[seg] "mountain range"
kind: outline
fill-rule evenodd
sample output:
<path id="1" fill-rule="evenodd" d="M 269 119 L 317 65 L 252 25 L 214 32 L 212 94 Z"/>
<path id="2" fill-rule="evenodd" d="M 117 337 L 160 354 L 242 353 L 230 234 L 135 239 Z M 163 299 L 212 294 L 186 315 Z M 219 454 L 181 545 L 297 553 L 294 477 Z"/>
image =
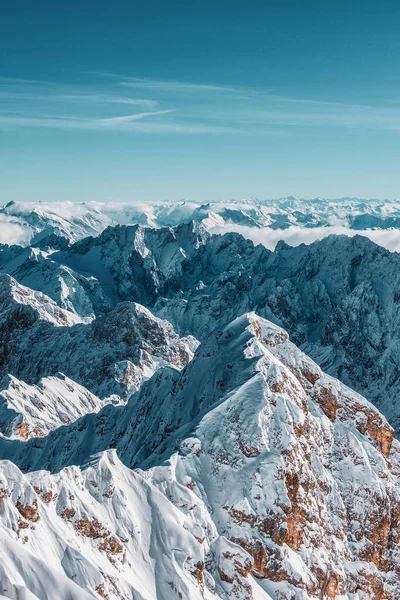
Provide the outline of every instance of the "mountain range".
<path id="1" fill-rule="evenodd" d="M 297 248 L 280 241 L 273 251 L 234 232 L 214 234 L 213 226 L 238 219 L 235 209 L 255 221 L 245 227 L 285 227 L 285 217 L 310 229 L 312 220 L 302 219 L 314 205 L 313 223 L 319 223 L 328 202 L 287 199 L 268 204 L 257 201 L 196 207 L 190 203 L 128 208 L 117 224 L 112 216 L 78 204 L 75 217 L 67 205 L 63 218 L 12 204 L 2 208 L 4 215 L 32 231 L 23 245 L 1 244 L 0 249 L 0 598 L 35 600 L 106 598 L 113 600 L 227 599 L 252 600 L 384 600 L 400 598 L 400 410 L 399 406 L 400 257 L 363 236 L 332 235 Z M 343 199 L 329 206 L 352 226 L 364 214 L 386 220 L 396 218 L 396 204 Z M 258 213 L 272 220 L 257 225 Z"/>

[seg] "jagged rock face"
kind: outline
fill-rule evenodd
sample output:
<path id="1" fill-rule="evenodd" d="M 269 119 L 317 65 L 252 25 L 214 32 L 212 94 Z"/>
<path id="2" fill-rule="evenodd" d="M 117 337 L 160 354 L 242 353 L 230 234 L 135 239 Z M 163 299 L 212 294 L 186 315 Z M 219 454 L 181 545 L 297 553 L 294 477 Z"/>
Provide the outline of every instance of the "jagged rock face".
<path id="1" fill-rule="evenodd" d="M 134 299 L 147 306 L 153 305 L 160 294 L 179 291 L 181 287 L 182 263 L 190 257 L 209 237 L 205 230 L 192 222 L 174 228 L 152 229 L 139 226 L 125 226 L 109 227 L 97 238 L 87 238 L 75 244 L 64 252 L 53 253 L 52 259 L 75 270 L 85 271 L 98 279 L 111 303 L 117 301 Z"/>
<path id="2" fill-rule="evenodd" d="M 49 295 L 32 290 L 4 274 L 0 275 L 0 433 L 0 584 L 0 596 L 33 599 L 166 599 L 312 600 L 334 598 L 338 600 L 390 600 L 400 597 L 400 447 L 387 420 L 361 396 L 321 370 L 321 366 L 369 395 L 397 425 L 397 409 L 392 402 L 399 390 L 398 334 L 400 286 L 398 257 L 362 238 L 333 237 L 295 249 L 280 243 L 274 253 L 256 246 L 237 234 L 210 237 L 203 225 L 188 223 L 173 228 L 149 229 L 137 226 L 109 227 L 99 236 L 68 245 L 60 228 L 37 241 L 39 248 L 0 247 L 0 269 Z M 218 214 L 203 206 L 195 213 L 201 222 L 240 218 L 247 226 L 261 217 L 254 211 L 239 215 L 231 208 Z M 203 342 L 179 337 L 171 326 L 131 300 L 142 302 L 172 323 L 180 334 L 195 333 Z M 285 325 L 294 341 L 318 361 L 318 366 L 289 341 L 287 332 L 260 317 Z M 285 226 L 302 215 L 282 216 L 278 211 L 269 226 Z M 255 307 L 262 316 L 246 312 Z"/>
<path id="3" fill-rule="evenodd" d="M 60 308 L 44 295 L 21 286 L 8 276 L 2 275 L 0 279 L 1 326 L 0 343 L 3 350 L 1 359 L 0 376 L 4 379 L 9 373 L 29 384 L 38 383 L 42 377 L 55 375 L 60 371 L 102 398 L 115 394 L 126 397 L 138 390 L 144 380 L 148 378 L 161 366 L 170 366 L 180 369 L 190 360 L 197 345 L 196 340 L 191 337 L 180 339 L 170 324 L 155 317 L 145 308 L 133 303 L 120 304 L 106 315 L 88 324 L 82 322 L 80 318 Z"/>
<path id="4" fill-rule="evenodd" d="M 203 547 L 193 534 L 191 519 L 181 511 L 144 475 L 131 471 L 122 465 L 113 452 L 104 455 L 85 469 L 69 468 L 55 477 L 43 472 L 24 476 L 10 463 L 1 464 L 1 486 L 9 485 L 1 502 L 0 592 L 11 598 L 22 588 L 30 590 L 33 598 L 68 598 L 74 600 L 103 597 L 121 600 L 136 598 L 144 600 L 179 598 L 202 598 L 204 559 Z M 20 560 L 24 561 L 24 577 L 17 575 Z M 206 593 L 204 598 L 218 598 L 215 594 Z"/>
<path id="5" fill-rule="evenodd" d="M 399 426 L 397 411 L 393 409 L 393 402 L 399 391 L 399 357 L 396 349 L 399 345 L 398 326 L 400 319 L 399 305 L 396 299 L 400 289 L 400 278 L 398 268 L 398 255 L 387 251 L 373 244 L 365 238 L 331 237 L 309 247 L 300 247 L 297 256 L 293 248 L 282 246 L 280 251 L 282 256 L 271 268 L 271 275 L 279 275 L 281 279 L 281 289 L 268 298 L 269 310 L 280 318 L 298 344 L 326 370 L 368 397 L 389 419 L 397 431 Z"/>
<path id="6" fill-rule="evenodd" d="M 400 485 L 400 447 L 384 417 L 362 397 L 328 375 L 288 340 L 287 332 L 251 313 L 241 317 L 207 339 L 197 350 L 192 362 L 181 372 L 158 372 L 126 406 L 107 406 L 96 415 L 89 415 L 40 439 L 24 443 L 0 440 L 0 454 L 27 470 L 45 467 L 55 471 L 72 462 L 86 467 L 66 467 L 57 474 L 36 471 L 23 476 L 9 463 L 3 461 L 4 478 L 0 516 L 7 544 L 23 542 L 29 565 L 43 534 L 50 540 L 45 560 L 93 596 L 100 591 L 111 598 L 132 598 L 133 591 L 141 598 L 217 598 L 303 600 L 330 598 L 353 600 L 398 598 L 400 591 Z M 33 531 L 20 510 L 39 518 Z M 105 450 L 113 445 L 119 458 L 107 452 L 91 460 L 94 451 Z"/>
<path id="7" fill-rule="evenodd" d="M 21 203 L 11 201 L 0 209 L 0 213 L 5 221 L 22 225 L 26 231 L 26 238 L 34 245 L 53 243 L 52 247 L 57 247 L 60 243 L 64 245 L 69 241 L 75 241 L 85 236 L 99 233 L 110 223 L 109 219 L 98 211 L 95 206 L 85 206 L 85 203 L 79 204 L 64 202 L 60 205 L 40 203 L 36 205 L 31 203 Z"/>

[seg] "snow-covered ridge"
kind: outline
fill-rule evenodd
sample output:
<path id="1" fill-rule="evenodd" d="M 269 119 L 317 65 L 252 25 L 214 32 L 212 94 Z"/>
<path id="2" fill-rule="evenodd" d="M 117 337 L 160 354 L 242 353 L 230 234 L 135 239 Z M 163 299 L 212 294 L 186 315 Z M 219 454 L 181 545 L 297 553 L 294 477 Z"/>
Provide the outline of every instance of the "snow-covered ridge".
<path id="1" fill-rule="evenodd" d="M 0 392 L 0 433 L 6 437 L 12 438 L 27 439 L 31 437 L 41 437 L 60 426 L 74 421 L 85 414 L 98 411 L 106 404 L 88 390 L 71 379 L 61 373 L 56 376 L 41 379 L 38 385 L 29 385 L 10 375 L 8 386 Z"/>
<path id="2" fill-rule="evenodd" d="M 26 443 L 0 440 L 0 453 L 13 459 L 26 472 L 25 476 L 10 462 L 2 461 L 0 525 L 3 543 L 0 547 L 0 579 L 7 598 L 26 588 L 29 597 L 50 600 L 57 584 L 59 600 L 89 598 L 168 600 L 172 598 L 237 600 L 318 600 L 325 598 L 352 600 L 395 598 L 400 594 L 398 517 L 400 504 L 399 469 L 400 448 L 388 423 L 370 403 L 325 373 L 288 340 L 287 332 L 249 312 L 207 338 L 183 371 L 160 370 L 126 406 L 107 406 L 97 415 L 89 415 L 44 437 Z M 54 471 L 72 462 L 79 466 L 64 467 L 58 472 L 34 471 L 40 464 Z M 23 560 L 23 575 L 17 570 Z"/>
<path id="3" fill-rule="evenodd" d="M 77 315 L 57 306 L 57 304 L 44 294 L 39 291 L 35 291 L 20 284 L 6 273 L 0 273 L 0 319 L 5 320 L 9 314 L 15 312 L 19 306 L 22 313 L 34 313 L 38 319 L 48 322 L 57 327 L 70 326 L 82 323 L 82 319 Z"/>
<path id="4" fill-rule="evenodd" d="M 215 600 L 393 600 L 400 596 L 400 448 L 391 425 L 399 431 L 400 415 L 395 401 L 399 393 L 400 257 L 362 237 L 332 236 L 310 245 L 294 248 L 282 243 L 272 252 L 234 232 L 211 236 L 209 227 L 239 218 L 234 208 L 165 206 L 166 227 L 152 218 L 151 227 L 131 223 L 107 227 L 97 236 L 69 238 L 66 212 L 63 227 L 40 235 L 47 217 L 40 216 L 35 247 L 0 246 L 0 478 L 0 597 L 40 600 L 102 598 L 113 600 Z M 302 201 L 291 199 L 277 202 L 274 222 L 304 218 L 291 210 Z M 261 211 L 261 204 L 251 201 L 242 226 L 260 232 L 254 207 Z M 334 378 L 336 374 L 383 409 L 390 422 L 364 398 Z M 373 210 L 388 218 L 389 208 L 376 204 Z M 322 212 L 325 200 L 313 200 L 317 213 Z M 355 206 L 354 201 L 344 199 L 339 206 Z"/>

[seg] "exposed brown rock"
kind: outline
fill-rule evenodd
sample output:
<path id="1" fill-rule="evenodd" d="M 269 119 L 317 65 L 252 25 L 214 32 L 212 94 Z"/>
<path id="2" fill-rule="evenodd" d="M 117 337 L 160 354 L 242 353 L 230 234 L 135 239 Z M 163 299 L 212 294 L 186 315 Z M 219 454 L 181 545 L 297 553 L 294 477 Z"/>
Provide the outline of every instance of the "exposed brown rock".
<path id="1" fill-rule="evenodd" d="M 202 538 L 195 536 L 194 536 L 197 541 L 201 544 L 203 544 L 205 540 L 205 537 L 200 537 Z"/>
<path id="2" fill-rule="evenodd" d="M 301 372 L 307 381 L 313 385 L 320 379 L 320 374 L 316 371 L 313 372 L 307 368 L 304 368 Z"/>
<path id="3" fill-rule="evenodd" d="M 51 501 L 53 497 L 53 493 L 52 491 L 48 491 L 43 494 L 43 499 L 46 504 L 49 504 Z"/>
<path id="4" fill-rule="evenodd" d="M 325 386 L 322 386 L 318 391 L 315 397 L 316 401 L 319 403 L 323 411 L 328 418 L 332 420 L 336 420 L 336 415 L 339 404 L 338 398 L 332 391 L 332 390 Z"/>
<path id="5" fill-rule="evenodd" d="M 389 456 L 393 440 L 394 434 L 393 430 L 388 424 L 384 423 L 381 418 L 377 418 L 377 415 L 371 416 L 373 415 L 368 414 L 367 430 L 372 439 L 376 441 L 379 448 L 382 453 L 385 457 Z"/>
<path id="6" fill-rule="evenodd" d="M 368 572 L 364 569 L 359 569 L 356 576 L 350 573 L 347 583 L 347 589 L 348 593 L 353 594 L 357 592 L 362 592 L 368 598 L 375 600 L 395 600 L 394 597 L 387 593 L 381 575 L 378 573 L 372 573 Z"/>
<path id="7" fill-rule="evenodd" d="M 104 551 L 112 555 L 115 555 L 120 553 L 123 551 L 123 547 L 121 543 L 113 536 L 111 535 L 107 535 L 107 537 L 104 537 L 104 541 L 100 544 L 99 549 L 100 551 Z"/>
<path id="8" fill-rule="evenodd" d="M 245 444 L 241 441 L 239 441 L 239 447 L 241 451 L 245 456 L 249 458 L 259 456 L 260 452 L 257 447 L 245 446 Z"/>
<path id="9" fill-rule="evenodd" d="M 285 387 L 284 382 L 282 381 L 280 382 L 276 382 L 271 384 L 270 387 L 271 391 L 275 393 L 281 393 L 284 391 Z"/>
<path id="10" fill-rule="evenodd" d="M 97 539 L 105 537 L 106 532 L 104 528 L 100 522 L 95 519 L 90 520 L 86 519 L 81 519 L 76 521 L 74 525 L 76 531 L 82 535 L 93 539 Z"/>
<path id="11" fill-rule="evenodd" d="M 218 569 L 218 573 L 222 581 L 232 584 L 233 584 L 234 580 L 234 577 L 230 575 L 228 575 L 220 566 Z"/>
<path id="12" fill-rule="evenodd" d="M 108 491 L 103 493 L 103 497 L 110 498 L 111 498 L 114 492 L 114 488 L 115 487 L 111 486 Z"/>
<path id="13" fill-rule="evenodd" d="M 16 426 L 16 432 L 18 436 L 24 440 L 28 439 L 30 434 L 30 430 L 28 424 L 24 422 L 22 422 Z"/>
<path id="14" fill-rule="evenodd" d="M 28 505 L 23 505 L 17 500 L 16 507 L 20 513 L 25 519 L 33 522 L 37 522 L 40 517 L 38 509 L 38 504 L 36 499 L 32 502 L 32 506 Z"/>
<path id="15" fill-rule="evenodd" d="M 250 515 L 242 511 L 232 508 L 228 507 L 224 507 L 225 509 L 229 511 L 233 519 L 238 523 L 248 523 L 252 526 L 254 526 L 257 520 L 257 516 L 255 515 Z"/>
<path id="16" fill-rule="evenodd" d="M 203 574 L 205 567 L 205 565 L 203 561 L 198 561 L 194 566 L 194 568 L 190 571 L 193 576 L 199 583 L 202 587 L 204 584 L 204 579 Z"/>
<path id="17" fill-rule="evenodd" d="M 70 520 L 75 514 L 75 510 L 71 508 L 66 508 L 61 514 L 62 519 L 67 521 Z"/>
<path id="18" fill-rule="evenodd" d="M 234 564 L 236 571 L 245 578 L 249 574 L 253 566 L 253 561 L 248 558 L 243 559 L 240 555 L 230 552 L 224 552 L 223 555 L 224 558 L 232 560 Z"/>
<path id="19" fill-rule="evenodd" d="M 103 582 L 102 584 L 99 584 L 95 589 L 96 592 L 103 598 L 107 600 L 109 597 L 105 590 Z"/>
<path id="20" fill-rule="evenodd" d="M 32 430 L 30 429 L 28 424 L 24 422 L 22 422 L 16 426 L 16 433 L 21 439 L 26 440 L 32 435 L 36 437 L 44 437 L 44 433 L 38 428 L 36 427 Z"/>
<path id="21" fill-rule="evenodd" d="M 382 454 L 388 459 L 393 444 L 394 432 L 392 428 L 378 411 L 378 410 L 369 405 L 353 402 L 350 406 L 348 402 L 345 413 L 348 418 L 353 418 L 358 429 L 363 435 L 368 434 L 376 444 Z"/>

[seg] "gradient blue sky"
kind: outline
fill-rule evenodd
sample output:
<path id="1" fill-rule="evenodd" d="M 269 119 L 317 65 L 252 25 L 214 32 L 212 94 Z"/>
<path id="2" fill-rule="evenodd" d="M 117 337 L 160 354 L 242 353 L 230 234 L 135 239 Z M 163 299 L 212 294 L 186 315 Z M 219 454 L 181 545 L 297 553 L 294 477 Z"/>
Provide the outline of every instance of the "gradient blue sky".
<path id="1" fill-rule="evenodd" d="M 96 2 L 89 0 L 43 0 L 38 3 L 16 0 L 1 4 L 0 31 L 0 203 L 15 200 L 147 200 L 191 198 L 202 200 L 293 195 L 308 197 L 321 196 L 400 197 L 400 3 L 395 1 L 273 2 L 224 0 L 195 2 L 130 1 Z"/>

